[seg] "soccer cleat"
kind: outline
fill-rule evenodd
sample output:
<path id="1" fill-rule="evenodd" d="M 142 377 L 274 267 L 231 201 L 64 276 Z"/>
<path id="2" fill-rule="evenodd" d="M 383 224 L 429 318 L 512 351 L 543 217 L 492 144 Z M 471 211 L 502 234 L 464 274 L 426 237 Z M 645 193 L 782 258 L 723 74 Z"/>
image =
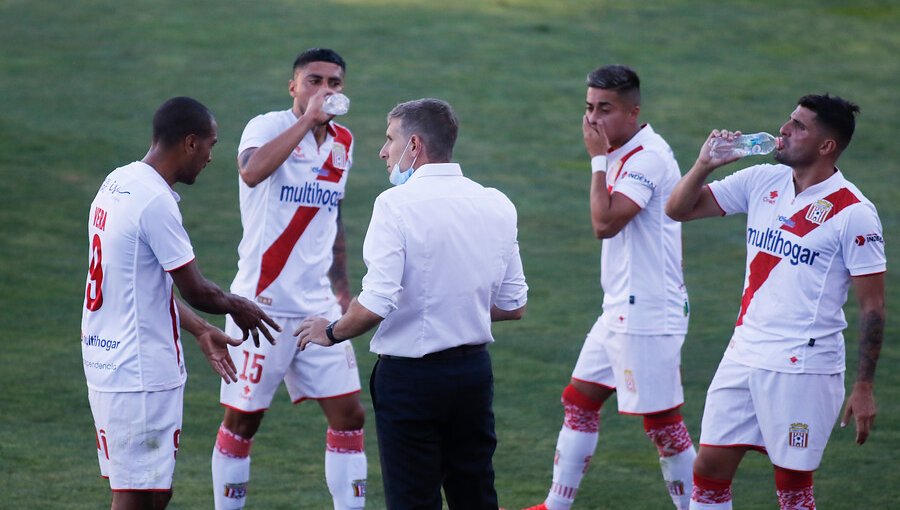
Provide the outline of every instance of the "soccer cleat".
<path id="1" fill-rule="evenodd" d="M 543 502 L 538 505 L 524 509 L 522 510 L 548 510 L 545 504 Z"/>

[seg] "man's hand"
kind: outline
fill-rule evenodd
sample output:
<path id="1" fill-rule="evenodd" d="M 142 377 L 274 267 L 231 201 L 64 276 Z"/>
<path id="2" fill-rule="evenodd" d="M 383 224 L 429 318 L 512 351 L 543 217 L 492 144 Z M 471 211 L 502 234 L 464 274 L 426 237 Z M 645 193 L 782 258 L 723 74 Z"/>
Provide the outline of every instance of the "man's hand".
<path id="1" fill-rule="evenodd" d="M 214 326 L 208 325 L 202 333 L 196 336 L 197 341 L 204 355 L 213 369 L 226 383 L 237 382 L 236 366 L 230 356 L 227 347 L 229 345 L 238 346 L 244 341 L 231 338 L 222 331 Z"/>
<path id="2" fill-rule="evenodd" d="M 588 153 L 591 158 L 600 155 L 607 155 L 610 145 L 602 123 L 592 124 L 588 121 L 587 115 L 583 115 L 583 133 L 585 146 Z"/>
<path id="3" fill-rule="evenodd" d="M 850 396 L 847 400 L 841 423 L 841 427 L 845 427 L 849 422 L 851 418 L 855 416 L 856 428 L 856 443 L 862 445 L 867 439 L 876 415 L 876 408 L 873 391 L 872 384 L 865 382 L 856 382 Z"/>
<path id="4" fill-rule="evenodd" d="M 724 158 L 713 156 L 711 151 L 714 140 L 721 139 L 721 140 L 732 141 L 741 135 L 741 131 L 713 130 L 708 137 L 706 141 L 702 146 L 696 163 L 709 168 L 716 168 L 738 160 L 741 156 L 731 156 Z"/>
<path id="5" fill-rule="evenodd" d="M 271 326 L 275 331 L 280 332 L 281 328 L 276 322 L 263 312 L 260 308 L 250 301 L 239 296 L 231 295 L 231 300 L 232 310 L 230 314 L 235 323 L 243 332 L 242 342 L 252 335 L 255 346 L 259 347 L 259 332 L 261 331 L 266 338 L 271 344 L 275 345 L 275 339 L 269 330 L 266 325 Z"/>
<path id="6" fill-rule="evenodd" d="M 331 322 L 326 319 L 321 317 L 307 317 L 300 325 L 293 334 L 298 337 L 298 345 L 301 351 L 304 350 L 309 343 L 313 343 L 327 347 L 333 345 L 332 341 L 328 339 L 324 328 Z"/>
<path id="7" fill-rule="evenodd" d="M 326 97 L 335 93 L 330 89 L 323 86 L 309 99 L 303 117 L 308 117 L 313 120 L 314 125 L 323 125 L 330 121 L 334 116 L 321 111 Z"/>

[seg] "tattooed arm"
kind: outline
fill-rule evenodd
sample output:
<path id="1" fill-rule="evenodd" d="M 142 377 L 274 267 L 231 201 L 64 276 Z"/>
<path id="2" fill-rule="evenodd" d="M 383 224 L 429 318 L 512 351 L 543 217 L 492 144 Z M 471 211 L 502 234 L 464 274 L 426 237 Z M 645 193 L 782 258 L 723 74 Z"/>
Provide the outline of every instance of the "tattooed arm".
<path id="1" fill-rule="evenodd" d="M 352 297 L 350 293 L 348 277 L 346 265 L 346 257 L 345 234 L 342 220 L 341 203 L 338 204 L 337 231 L 333 247 L 333 263 L 327 274 L 331 283 L 342 312 L 346 313 Z"/>
<path id="2" fill-rule="evenodd" d="M 860 320 L 859 357 L 857 375 L 851 394 L 846 403 L 841 423 L 842 427 L 847 425 L 853 416 L 856 421 L 856 442 L 861 445 L 866 441 L 875 418 L 876 408 L 873 391 L 875 371 L 883 341 L 883 332 L 885 320 L 884 291 L 884 273 L 852 277 L 852 283 L 859 302 Z"/>

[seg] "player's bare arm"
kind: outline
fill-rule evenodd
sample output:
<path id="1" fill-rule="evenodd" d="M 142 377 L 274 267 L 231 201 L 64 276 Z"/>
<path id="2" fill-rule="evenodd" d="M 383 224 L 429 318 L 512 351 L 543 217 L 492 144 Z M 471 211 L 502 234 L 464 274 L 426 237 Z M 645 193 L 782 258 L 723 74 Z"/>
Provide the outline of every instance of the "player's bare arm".
<path id="1" fill-rule="evenodd" d="M 856 442 L 861 445 L 866 441 L 875 419 L 876 409 L 873 389 L 875 372 L 883 341 L 883 332 L 885 319 L 884 296 L 884 273 L 880 274 L 852 277 L 852 283 L 859 302 L 860 314 L 860 332 L 857 376 L 851 394 L 846 403 L 841 425 L 846 426 L 854 415 L 856 422 Z"/>
<path id="2" fill-rule="evenodd" d="M 218 328 L 210 324 L 198 315 L 180 300 L 176 300 L 181 325 L 194 336 L 213 370 L 227 383 L 237 381 L 236 367 L 228 352 L 227 345 L 240 345 L 243 340 L 231 338 Z"/>
<path id="3" fill-rule="evenodd" d="M 610 194 L 606 182 L 606 170 L 592 172 L 590 196 L 591 220 L 596 237 L 601 239 L 613 237 L 618 234 L 625 225 L 641 211 L 640 207 L 621 193 Z M 591 125 L 586 114 L 583 118 L 583 131 L 585 147 L 590 157 L 604 156 L 609 152 L 610 145 L 602 124 Z"/>
<path id="4" fill-rule="evenodd" d="M 332 330 L 332 335 L 338 342 L 361 335 L 377 326 L 384 318 L 367 309 L 354 298 L 351 302 L 347 312 L 336 321 Z M 335 344 L 326 333 L 326 326 L 331 323 L 326 319 L 321 317 L 310 317 L 303 321 L 293 334 L 298 337 L 298 345 L 302 351 L 310 342 L 327 347 Z"/>
<path id="5" fill-rule="evenodd" d="M 722 158 L 714 158 L 711 154 L 710 148 L 713 140 L 717 138 L 732 140 L 740 135 L 741 131 L 713 130 L 702 146 L 698 157 L 691 169 L 679 180 L 672 192 L 666 204 L 665 209 L 666 214 L 674 220 L 683 222 L 706 217 L 722 216 L 723 212 L 716 202 L 709 188 L 705 186 L 706 179 L 715 169 L 739 159 L 738 157 Z"/>
<path id="6" fill-rule="evenodd" d="M 170 274 L 182 297 L 189 305 L 204 312 L 218 314 L 230 314 L 235 322 L 241 329 L 244 335 L 242 340 L 246 340 L 252 334 L 255 345 L 259 345 L 260 330 L 270 343 L 274 344 L 275 340 L 268 328 L 271 327 L 277 331 L 281 330 L 280 326 L 253 303 L 239 296 L 222 291 L 218 286 L 208 280 L 201 274 L 195 260 L 191 262 L 169 273 Z"/>
<path id="7" fill-rule="evenodd" d="M 337 231 L 332 250 L 333 260 L 332 264 L 328 272 L 328 276 L 334 292 L 343 313 L 347 312 L 352 297 L 349 287 L 349 282 L 346 263 L 346 251 L 345 232 L 342 219 L 341 202 L 338 203 L 337 226 Z"/>
<path id="8" fill-rule="evenodd" d="M 253 187 L 267 179 L 273 173 L 285 162 L 292 152 L 309 131 L 328 122 L 333 116 L 323 113 L 321 108 L 325 98 L 330 91 L 324 87 L 314 94 L 310 99 L 306 110 L 290 128 L 260 147 L 246 149 L 238 156 L 238 167 L 241 178 L 248 186 Z"/>

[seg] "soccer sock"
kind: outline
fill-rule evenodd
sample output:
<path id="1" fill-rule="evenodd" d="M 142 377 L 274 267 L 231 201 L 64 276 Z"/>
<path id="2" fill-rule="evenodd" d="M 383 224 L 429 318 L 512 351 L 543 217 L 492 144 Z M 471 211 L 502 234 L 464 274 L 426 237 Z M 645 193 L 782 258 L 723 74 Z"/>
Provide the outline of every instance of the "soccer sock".
<path id="1" fill-rule="evenodd" d="M 336 431 L 329 427 L 326 436 L 325 471 L 327 484 L 332 495 L 335 510 L 361 509 L 365 506 L 367 467 L 367 461 L 364 451 L 364 430 Z"/>
<path id="2" fill-rule="evenodd" d="M 243 508 L 246 500 L 250 471 L 250 451 L 253 439 L 245 439 L 230 431 L 222 424 L 219 429 L 211 461 L 215 510 L 234 510 Z"/>
<path id="3" fill-rule="evenodd" d="M 703 477 L 695 473 L 693 475 L 693 485 L 689 510 L 732 510 L 732 503 L 731 480 L 721 480 Z"/>
<path id="4" fill-rule="evenodd" d="M 696 454 L 691 438 L 681 415 L 664 417 L 644 416 L 644 427 L 647 435 L 656 446 L 659 452 L 661 469 L 667 489 L 677 510 L 688 510 L 691 496 L 693 464 Z"/>
<path id="5" fill-rule="evenodd" d="M 598 437 L 601 401 L 595 401 L 580 392 L 572 385 L 568 385 L 563 392 L 562 399 L 565 415 L 564 424 L 559 434 L 554 462 L 552 485 L 545 503 L 548 510 L 569 510 L 573 503 L 582 478 L 586 472 L 597 445 Z"/>
<path id="6" fill-rule="evenodd" d="M 775 466 L 775 481 L 780 508 L 782 510 L 815 510 L 816 507 L 813 492 L 813 471 L 798 471 L 785 469 Z"/>

